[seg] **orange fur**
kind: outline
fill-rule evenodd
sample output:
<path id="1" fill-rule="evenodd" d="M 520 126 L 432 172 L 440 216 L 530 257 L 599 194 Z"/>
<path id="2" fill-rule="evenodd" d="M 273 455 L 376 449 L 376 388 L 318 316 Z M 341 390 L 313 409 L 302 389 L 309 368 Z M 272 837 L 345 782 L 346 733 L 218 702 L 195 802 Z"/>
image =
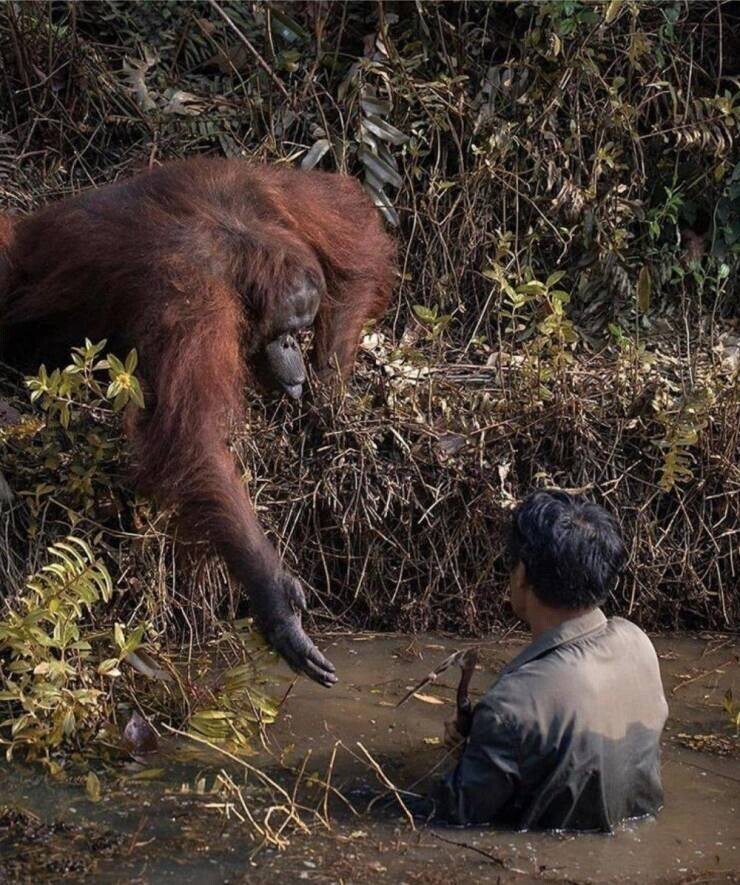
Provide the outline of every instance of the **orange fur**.
<path id="1" fill-rule="evenodd" d="M 343 374 L 351 372 L 362 324 L 382 313 L 390 298 L 394 273 L 394 250 L 369 199 L 355 179 L 319 172 L 305 173 L 289 167 L 255 167 L 233 160 L 199 159 L 170 163 L 135 178 L 91 191 L 12 221 L 0 215 L 0 357 L 25 368 L 66 357 L 70 347 L 84 339 L 108 339 L 111 351 L 122 353 L 136 346 L 147 408 L 128 423 L 134 447 L 137 486 L 178 505 L 210 536 L 235 576 L 255 596 L 281 571 L 278 557 L 261 530 L 226 446 L 229 417 L 239 413 L 246 358 L 257 352 L 273 308 L 303 272 L 326 286 L 315 324 L 314 364 L 323 372 L 336 360 Z"/>

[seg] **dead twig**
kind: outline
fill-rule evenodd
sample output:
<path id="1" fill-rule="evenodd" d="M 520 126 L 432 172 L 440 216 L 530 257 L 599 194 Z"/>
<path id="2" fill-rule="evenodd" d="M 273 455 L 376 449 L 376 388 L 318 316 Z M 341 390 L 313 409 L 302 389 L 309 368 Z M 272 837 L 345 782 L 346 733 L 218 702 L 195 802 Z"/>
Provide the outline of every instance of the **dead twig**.
<path id="1" fill-rule="evenodd" d="M 270 66 L 240 29 L 233 21 L 221 6 L 214 0 L 208 0 L 209 5 L 214 8 L 236 34 L 248 50 L 254 57 L 258 63 L 268 75 L 287 100 L 292 103 L 293 99 L 282 82 L 277 76 Z"/>

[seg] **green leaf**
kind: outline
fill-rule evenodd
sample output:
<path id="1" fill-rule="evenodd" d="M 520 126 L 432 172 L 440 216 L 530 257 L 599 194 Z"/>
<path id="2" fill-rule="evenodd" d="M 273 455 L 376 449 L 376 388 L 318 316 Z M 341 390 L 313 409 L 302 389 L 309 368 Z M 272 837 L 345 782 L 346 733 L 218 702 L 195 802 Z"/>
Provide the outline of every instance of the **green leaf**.
<path id="1" fill-rule="evenodd" d="M 162 777 L 165 773 L 165 768 L 150 768 L 141 770 L 127 777 L 130 780 L 142 781 L 149 780 L 154 780 Z"/>
<path id="2" fill-rule="evenodd" d="M 142 391 L 138 379 L 135 378 L 131 378 L 130 397 L 131 401 L 139 408 L 145 408 L 145 403 Z"/>
<path id="3" fill-rule="evenodd" d="M 122 362 L 117 357 L 112 354 L 108 354 L 106 358 L 109 365 L 110 379 L 115 380 L 116 376 L 122 374 L 126 374 L 126 369 Z"/>
<path id="4" fill-rule="evenodd" d="M 120 675 L 120 670 L 118 670 L 119 661 L 118 658 L 111 658 L 103 661 L 98 665 L 97 672 L 101 675 L 106 675 L 115 676 Z"/>
<path id="5" fill-rule="evenodd" d="M 101 800 L 101 786 L 99 778 L 93 771 L 88 773 L 85 783 L 85 787 L 88 798 L 95 803 Z"/>
<path id="6" fill-rule="evenodd" d="M 531 294 L 533 295 L 544 294 L 545 290 L 545 285 L 538 281 L 532 281 L 516 287 L 516 292 L 519 294 Z"/>
<path id="7" fill-rule="evenodd" d="M 201 720 L 229 720 L 234 719 L 236 715 L 232 712 L 223 710 L 202 710 L 193 715 L 191 722 L 196 719 Z"/>
<path id="8" fill-rule="evenodd" d="M 637 298 L 638 308 L 641 313 L 645 313 L 650 309 L 651 289 L 651 277 L 649 269 L 647 265 L 643 265 L 639 274 L 637 286 Z"/>
<path id="9" fill-rule="evenodd" d="M 117 646 L 122 649 L 125 645 L 125 637 L 122 625 L 120 623 L 116 623 L 114 627 L 114 640 Z"/>
<path id="10" fill-rule="evenodd" d="M 75 732 L 76 724 L 76 719 L 74 713 L 70 710 L 65 715 L 63 719 L 62 729 L 65 736 L 71 736 Z"/>
<path id="11" fill-rule="evenodd" d="M 556 285 L 566 275 L 566 271 L 554 271 L 547 279 L 545 285 L 547 289 L 550 289 Z"/>
<path id="12" fill-rule="evenodd" d="M 431 309 L 423 305 L 413 305 L 413 312 L 418 319 L 425 323 L 432 324 L 436 322 L 438 318 L 438 312 L 436 307 Z"/>
<path id="13" fill-rule="evenodd" d="M 310 36 L 301 25 L 284 12 L 276 8 L 271 8 L 271 24 L 272 30 L 288 42 L 292 42 L 296 40 L 307 40 Z"/>
<path id="14" fill-rule="evenodd" d="M 608 24 L 612 23 L 617 17 L 625 0 L 610 0 L 606 8 L 604 19 L 605 23 Z"/>

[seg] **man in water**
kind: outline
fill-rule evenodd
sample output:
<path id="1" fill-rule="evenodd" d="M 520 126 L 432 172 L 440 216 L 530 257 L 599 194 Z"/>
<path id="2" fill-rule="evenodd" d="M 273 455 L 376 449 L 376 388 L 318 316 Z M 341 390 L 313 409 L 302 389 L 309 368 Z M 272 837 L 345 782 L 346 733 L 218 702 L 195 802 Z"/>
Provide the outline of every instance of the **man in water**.
<path id="1" fill-rule="evenodd" d="M 447 738 L 465 742 L 456 768 L 437 786 L 428 809 L 435 821 L 469 825 L 496 823 L 522 828 L 548 828 L 609 831 L 622 820 L 656 813 L 662 805 L 659 740 L 668 713 L 656 653 L 648 637 L 636 626 L 623 618 L 607 619 L 599 608 L 613 589 L 627 556 L 616 521 L 602 507 L 562 492 L 538 491 L 529 496 L 514 512 L 511 539 L 511 602 L 514 613 L 530 627 L 533 641 L 509 663 L 474 709 L 468 735 L 461 735 L 448 723 Z"/>

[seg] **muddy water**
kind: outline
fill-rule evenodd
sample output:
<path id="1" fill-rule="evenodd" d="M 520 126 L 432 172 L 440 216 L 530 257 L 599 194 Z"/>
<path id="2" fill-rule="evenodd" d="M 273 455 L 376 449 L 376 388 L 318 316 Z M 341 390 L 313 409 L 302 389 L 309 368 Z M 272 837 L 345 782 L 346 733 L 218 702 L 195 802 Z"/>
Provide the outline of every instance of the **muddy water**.
<path id="1" fill-rule="evenodd" d="M 310 812 L 301 812 L 310 832 L 283 831 L 290 843 L 282 852 L 267 848 L 254 856 L 248 826 L 224 811 L 225 797 L 208 792 L 220 767 L 244 786 L 245 803 L 259 822 L 273 799 L 237 764 L 208 749 L 189 759 L 183 744 L 167 747 L 133 777 L 101 774 L 103 798 L 91 803 L 80 783 L 63 783 L 19 766 L 0 768 L 0 803 L 15 810 L 0 821 L 0 881 L 155 882 L 423 882 L 740 882 L 740 753 L 721 704 L 728 687 L 740 696 L 740 644 L 722 636 L 656 638 L 671 713 L 664 740 L 663 766 L 666 806 L 658 819 L 625 826 L 613 836 L 515 833 L 490 830 L 430 828 L 412 829 L 400 813 L 375 805 L 369 814 L 366 806 L 388 780 L 398 787 L 419 790 L 450 762 L 438 742 L 444 719 L 453 715 L 456 674 L 449 672 L 423 694 L 439 701 L 413 699 L 397 710 L 395 701 L 459 644 L 433 637 L 339 637 L 325 642 L 343 680 L 329 692 L 300 679 L 285 702 L 281 719 L 270 731 L 270 752 L 247 760 L 268 770 L 291 794 L 297 778 L 277 762 L 304 770 L 294 798 Z M 473 682 L 473 695 L 484 690 L 501 664 L 518 652 L 524 638 L 489 642 Z M 344 799 L 306 781 L 309 773 L 327 781 Z M 322 826 L 310 808 L 329 812 L 331 829 Z"/>

